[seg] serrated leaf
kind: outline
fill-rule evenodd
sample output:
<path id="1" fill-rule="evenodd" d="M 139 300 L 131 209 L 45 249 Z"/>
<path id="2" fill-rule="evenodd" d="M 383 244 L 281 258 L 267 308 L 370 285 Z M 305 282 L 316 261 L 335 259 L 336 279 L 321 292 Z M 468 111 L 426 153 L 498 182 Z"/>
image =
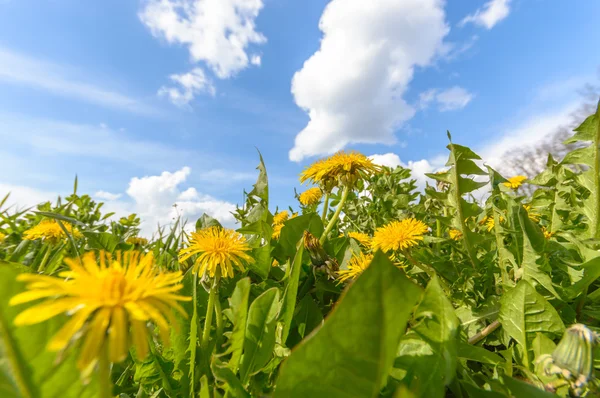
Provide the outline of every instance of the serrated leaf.
<path id="1" fill-rule="evenodd" d="M 532 342 L 538 332 L 556 337 L 561 336 L 564 331 L 564 325 L 560 317 L 554 308 L 543 296 L 536 292 L 529 282 L 521 279 L 516 286 L 516 287 L 505 292 L 500 301 L 501 305 L 500 309 L 499 318 L 503 328 L 509 335 L 523 347 L 525 353 L 528 353 L 523 357 L 525 366 L 529 368 L 531 362 L 529 356 L 532 346 Z"/>
<path id="2" fill-rule="evenodd" d="M 302 259 L 304 251 L 304 239 L 301 239 L 293 261 L 291 264 L 291 270 L 287 279 L 282 304 L 280 318 L 283 325 L 282 328 L 281 343 L 285 344 L 289 333 L 296 306 L 296 298 L 297 298 L 300 273 L 302 266 Z"/>
<path id="3" fill-rule="evenodd" d="M 228 363 L 228 367 L 235 373 L 237 373 L 243 350 L 247 322 L 250 290 L 251 283 L 250 278 L 243 278 L 237 282 L 236 286 L 230 299 L 230 306 L 233 316 L 233 329 L 229 338 L 229 347 L 226 353 L 231 353 L 231 357 Z"/>

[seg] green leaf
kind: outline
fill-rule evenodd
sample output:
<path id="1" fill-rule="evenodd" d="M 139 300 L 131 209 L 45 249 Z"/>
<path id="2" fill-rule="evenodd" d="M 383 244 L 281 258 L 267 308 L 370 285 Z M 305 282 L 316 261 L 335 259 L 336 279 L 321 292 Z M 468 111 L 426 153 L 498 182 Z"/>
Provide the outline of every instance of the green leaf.
<path id="1" fill-rule="evenodd" d="M 298 248 L 293 261 L 291 264 L 291 271 L 287 280 L 282 304 L 281 313 L 279 316 L 283 324 L 281 341 L 284 345 L 288 337 L 296 305 L 296 298 L 297 298 L 300 273 L 302 266 L 302 259 L 304 251 L 304 239 L 301 239 L 298 244 Z"/>
<path id="2" fill-rule="evenodd" d="M 45 217 L 51 218 L 53 219 L 62 221 L 67 222 L 74 225 L 85 228 L 86 226 L 85 224 L 81 222 L 74 218 L 66 216 L 61 214 L 50 212 L 41 211 L 37 211 L 36 213 Z"/>
<path id="3" fill-rule="evenodd" d="M 516 398 L 548 398 L 555 397 L 555 395 L 542 390 L 529 383 L 514 378 L 506 377 L 503 380 L 506 386 L 510 391 L 512 396 Z"/>
<path id="4" fill-rule="evenodd" d="M 9 306 L 8 302 L 10 298 L 24 290 L 24 284 L 15 281 L 19 272 L 11 267 L 5 265 L 0 267 L 0 389 L 3 398 L 22 397 L 65 398 L 94 397 L 98 396 L 97 381 L 94 377 L 89 384 L 84 385 L 80 379 L 76 364 L 77 350 L 69 349 L 61 362 L 57 361 L 57 354 L 46 351 L 46 345 L 50 338 L 55 334 L 65 321 L 66 317 L 58 316 L 39 324 L 29 326 L 15 327 L 13 321 L 16 315 L 27 308 L 27 305 Z"/>
<path id="5" fill-rule="evenodd" d="M 595 114 L 588 117 L 579 127 L 575 129 L 576 134 L 564 142 L 567 144 L 571 143 L 591 141 L 588 147 L 578 149 L 566 155 L 562 163 L 575 164 L 583 164 L 588 166 L 587 170 L 577 176 L 578 181 L 589 193 L 583 202 L 583 212 L 587 218 L 588 229 L 587 233 L 588 237 L 600 239 L 600 103 L 599 103 Z"/>
<path id="6" fill-rule="evenodd" d="M 118 237 L 110 233 L 106 232 L 91 232 L 83 231 L 82 233 L 87 239 L 88 246 L 92 249 L 103 250 L 109 253 L 113 253 L 116 247 L 119 243 Z"/>
<path id="7" fill-rule="evenodd" d="M 578 281 L 572 285 L 565 289 L 565 293 L 570 300 L 575 298 L 584 292 L 586 292 L 589 286 L 597 280 L 600 276 L 600 257 L 596 257 L 582 264 L 581 267 L 583 269 L 584 273 L 583 277 Z"/>
<path id="8" fill-rule="evenodd" d="M 460 323 L 455 311 L 440 285 L 437 276 L 429 282 L 422 300 L 415 312 L 415 319 L 419 322 L 400 344 L 399 357 L 395 362 L 395 368 L 406 370 L 406 376 L 403 381 L 416 396 L 443 397 L 446 388 L 452 381 L 456 373 L 458 332 Z M 424 352 L 432 353 L 421 358 L 414 354 Z M 420 336 L 423 342 L 410 336 L 413 332 Z M 409 347 L 402 347 L 406 343 Z"/>
<path id="9" fill-rule="evenodd" d="M 175 311 L 174 315 L 178 325 L 173 325 L 170 337 L 173 356 L 174 367 L 182 374 L 180 382 L 182 395 L 188 395 L 191 383 L 195 376 L 194 367 L 195 361 L 198 330 L 198 313 L 204 313 L 207 305 L 208 295 L 204 289 L 194 289 L 194 274 L 191 269 L 186 272 L 182 281 L 183 287 L 178 294 L 191 297 L 197 296 L 194 301 L 183 301 L 179 303 L 190 316 L 186 317 L 182 316 L 179 312 Z M 198 307 L 194 311 L 194 304 Z"/>
<path id="10" fill-rule="evenodd" d="M 211 365 L 211 369 L 215 379 L 226 383 L 227 387 L 226 392 L 228 397 L 239 398 L 250 397 L 250 394 L 247 393 L 243 386 L 241 382 L 235 375 L 232 371 L 230 367 L 224 366 L 217 361 L 213 361 Z"/>
<path id="11" fill-rule="evenodd" d="M 456 370 L 457 348 L 457 338 L 460 322 L 452 305 L 441 287 L 437 275 L 429 283 L 425 291 L 423 299 L 415 312 L 415 318 L 421 322 L 411 329 L 418 334 L 431 345 L 436 353 L 444 363 L 444 385 L 449 385 L 453 378 Z"/>
<path id="12" fill-rule="evenodd" d="M 461 386 L 468 392 L 468 397 L 479 398 L 505 398 L 507 395 L 494 391 L 490 391 L 481 389 L 477 387 L 470 383 L 462 381 Z"/>
<path id="13" fill-rule="evenodd" d="M 244 343 L 244 352 L 240 367 L 240 374 L 243 384 L 247 383 L 248 377 L 260 371 L 267 363 L 271 359 L 275 342 L 276 323 L 280 305 L 279 300 L 279 290 L 276 288 L 271 288 L 263 293 L 252 302 L 249 311 Z"/>
<path id="14" fill-rule="evenodd" d="M 243 350 L 248 312 L 250 288 L 250 278 L 243 278 L 237 282 L 235 289 L 229 301 L 233 316 L 233 329 L 229 341 L 230 346 L 227 352 L 232 354 L 228 364 L 229 368 L 235 373 L 237 373 Z"/>
<path id="15" fill-rule="evenodd" d="M 469 360 L 487 364 L 496 365 L 505 361 L 502 358 L 496 354 L 484 348 L 463 342 L 459 342 L 458 345 L 457 356 L 461 359 Z"/>
<path id="16" fill-rule="evenodd" d="M 314 213 L 309 213 L 286 221 L 281 233 L 277 247 L 277 254 L 284 258 L 290 258 L 294 257 L 296 250 L 296 246 L 306 230 L 316 237 L 320 237 L 324 230 L 323 224 L 320 217 Z"/>
<path id="17" fill-rule="evenodd" d="M 306 339 L 296 347 L 292 354 L 282 365 L 275 392 L 275 397 L 374 397 L 378 395 L 381 386 L 387 376 L 393 362 L 398 342 L 406 327 L 412 308 L 420 296 L 420 288 L 410 282 L 402 272 L 396 269 L 384 254 L 377 252 L 371 264 L 363 273 L 346 291 L 321 328 Z"/>
<path id="18" fill-rule="evenodd" d="M 203 213 L 201 217 L 197 219 L 195 226 L 196 230 L 199 230 L 211 227 L 213 226 L 222 227 L 221 223 L 217 220 L 209 215 L 205 213 Z"/>
<path id="19" fill-rule="evenodd" d="M 523 270 L 523 279 L 530 282 L 534 281 L 538 283 L 560 300 L 560 297 L 553 285 L 550 276 L 543 271 L 539 263 L 542 261 L 541 255 L 537 253 L 542 252 L 545 244 L 545 239 L 539 227 L 532 222 L 529 218 L 526 210 L 521 206 L 514 211 L 518 212 L 520 225 L 523 232 L 523 252 L 521 266 Z"/>
<path id="20" fill-rule="evenodd" d="M 538 332 L 556 337 L 561 336 L 564 331 L 564 325 L 556 310 L 552 306 L 543 296 L 536 292 L 529 282 L 521 279 L 516 287 L 505 292 L 501 299 L 501 304 L 499 318 L 504 330 L 515 340 L 522 346 L 523 350 L 526 354 L 523 359 L 525 367 L 530 368 L 530 352 L 532 349 L 532 342 Z"/>
<path id="21" fill-rule="evenodd" d="M 298 304 L 298 310 L 294 317 L 294 321 L 297 327 L 298 334 L 302 339 L 323 323 L 323 316 L 320 309 L 310 295 L 306 295 Z"/>

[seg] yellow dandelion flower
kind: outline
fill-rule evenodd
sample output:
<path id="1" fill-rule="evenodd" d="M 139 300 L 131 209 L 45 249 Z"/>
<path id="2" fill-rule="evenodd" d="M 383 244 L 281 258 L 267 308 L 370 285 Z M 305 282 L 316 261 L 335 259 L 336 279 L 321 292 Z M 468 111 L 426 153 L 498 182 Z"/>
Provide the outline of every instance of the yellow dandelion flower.
<path id="1" fill-rule="evenodd" d="M 6 236 L 6 235 L 0 232 L 0 243 L 1 243 L 5 240 Z"/>
<path id="2" fill-rule="evenodd" d="M 533 210 L 531 205 L 524 205 L 524 207 L 528 214 L 529 219 L 530 219 L 535 222 L 539 222 L 540 220 L 541 215 Z"/>
<path id="3" fill-rule="evenodd" d="M 487 216 L 484 218 L 488 233 L 494 229 L 495 225 L 495 221 L 493 217 L 489 217 Z M 500 216 L 499 219 L 500 223 L 503 223 L 505 220 L 503 216 Z"/>
<path id="4" fill-rule="evenodd" d="M 367 247 L 371 245 L 371 238 L 368 234 L 352 231 L 354 232 L 349 232 L 348 235 L 349 237 L 354 239 L 360 243 L 362 245 Z"/>
<path id="5" fill-rule="evenodd" d="M 272 263 L 272 267 L 278 267 L 280 265 L 277 259 L 273 259 Z"/>
<path id="6" fill-rule="evenodd" d="M 144 238 L 138 237 L 131 237 L 126 240 L 127 245 L 128 244 L 129 244 L 135 245 L 144 246 L 148 244 L 148 240 Z"/>
<path id="7" fill-rule="evenodd" d="M 551 232 L 546 229 L 546 227 L 542 227 L 541 229 L 543 234 L 545 238 L 545 239 L 549 239 L 553 237 L 556 234 L 553 232 Z"/>
<path id="8" fill-rule="evenodd" d="M 518 175 L 520 176 L 515 176 L 507 179 L 507 182 L 504 182 L 503 185 L 509 188 L 517 190 L 527 178 L 526 176 Z"/>
<path id="9" fill-rule="evenodd" d="M 339 283 L 342 283 L 349 279 L 354 279 L 360 275 L 364 270 L 368 268 L 373 258 L 373 254 L 368 254 L 360 253 L 360 254 L 351 258 L 347 265 L 347 269 L 338 271 L 338 279 Z"/>
<path id="10" fill-rule="evenodd" d="M 314 187 L 307 190 L 300 194 L 298 199 L 300 203 L 306 206 L 318 204 L 322 197 L 322 192 L 320 188 L 316 187 Z"/>
<path id="11" fill-rule="evenodd" d="M 69 315 L 69 319 L 47 344 L 47 350 L 56 352 L 65 349 L 74 337 L 83 332 L 78 364 L 79 369 L 83 370 L 95 363 L 102 350 L 107 350 L 110 362 L 120 362 L 126 359 L 130 345 L 135 346 L 138 359 L 144 359 L 148 353 L 148 321 L 157 325 L 163 342 L 169 343 L 170 327 L 167 318 L 175 326 L 172 307 L 187 317 L 185 310 L 177 302 L 191 299 L 176 294 L 183 286 L 180 282 L 183 277 L 181 272 L 162 272 L 153 266 L 153 255 L 133 251 L 117 252 L 116 257 L 100 251 L 98 263 L 94 253 L 88 252 L 80 259 L 64 259 L 70 270 L 59 273 L 59 277 L 27 273 L 18 275 L 17 280 L 27 283 L 27 291 L 16 295 L 10 301 L 10 305 L 17 305 L 43 298 L 45 300 L 21 312 L 14 320 L 16 326 L 38 324 L 62 313 Z"/>
<path id="12" fill-rule="evenodd" d="M 53 219 L 44 219 L 37 225 L 25 231 L 24 234 L 23 239 L 28 240 L 33 240 L 42 239 L 52 244 L 55 244 L 62 240 L 67 238 L 67 236 L 57 221 Z M 62 224 L 68 232 L 73 238 L 78 239 L 82 237 L 82 234 L 70 224 L 66 222 L 62 222 Z"/>
<path id="13" fill-rule="evenodd" d="M 451 239 L 457 241 L 461 239 L 462 239 L 463 233 L 456 229 L 452 229 L 449 231 L 449 235 Z"/>
<path id="14" fill-rule="evenodd" d="M 207 273 L 213 278 L 217 270 L 220 266 L 221 276 L 233 278 L 234 274 L 234 265 L 245 272 L 244 263 L 248 263 L 253 262 L 252 257 L 246 253 L 252 250 L 242 235 L 235 231 L 215 226 L 191 233 L 191 238 L 187 247 L 179 251 L 179 262 L 185 261 L 195 254 L 199 254 L 194 263 L 194 272 L 198 272 L 203 275 Z"/>
<path id="15" fill-rule="evenodd" d="M 288 211 L 284 210 L 275 215 L 273 218 L 273 225 L 282 224 L 289 219 L 289 215 Z"/>
<path id="16" fill-rule="evenodd" d="M 371 245 L 373 250 L 381 249 L 384 252 L 402 250 L 418 244 L 418 242 L 423 240 L 423 236 L 428 230 L 427 225 L 420 221 L 412 218 L 399 221 L 394 221 L 376 230 Z"/>
<path id="17" fill-rule="evenodd" d="M 315 184 L 325 186 L 338 182 L 344 184 L 352 184 L 358 180 L 362 174 L 370 174 L 379 171 L 379 167 L 374 164 L 371 159 L 360 153 L 356 152 L 347 152 L 340 151 L 328 158 L 320 160 L 307 167 L 300 175 L 300 182 L 310 181 Z"/>
<path id="18" fill-rule="evenodd" d="M 272 239 L 279 239 L 281 232 L 281 231 L 284 226 L 284 224 L 275 224 L 273 227 Z"/>

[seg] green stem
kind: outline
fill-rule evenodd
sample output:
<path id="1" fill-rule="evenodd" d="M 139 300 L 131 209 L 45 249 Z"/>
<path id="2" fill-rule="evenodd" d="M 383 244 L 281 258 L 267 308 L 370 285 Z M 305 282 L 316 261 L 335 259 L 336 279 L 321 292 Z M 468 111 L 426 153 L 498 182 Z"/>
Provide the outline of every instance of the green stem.
<path id="1" fill-rule="evenodd" d="M 504 250 L 504 239 L 500 232 L 500 216 L 495 208 L 493 208 L 494 228 L 495 239 L 496 239 L 497 254 L 499 261 L 503 287 L 505 290 L 509 285 L 510 287 L 508 273 L 506 268 L 509 260 L 505 259 L 503 248 Z"/>
<path id="2" fill-rule="evenodd" d="M 217 296 L 214 305 L 215 310 L 216 324 L 216 349 L 218 353 L 220 348 L 221 342 L 221 338 L 223 334 L 223 323 L 221 306 L 220 301 L 218 295 Z"/>
<path id="3" fill-rule="evenodd" d="M 329 197 L 330 199 L 329 193 L 326 193 L 325 196 L 323 204 L 323 207 L 321 219 L 324 225 L 325 222 L 328 210 L 329 202 Z"/>
<path id="4" fill-rule="evenodd" d="M 331 231 L 335 225 L 340 215 L 342 210 L 350 191 L 349 187 L 345 186 L 343 189 L 341 198 L 339 203 L 334 214 L 328 224 L 320 239 L 320 243 L 323 244 L 325 241 L 328 235 Z"/>
<path id="5" fill-rule="evenodd" d="M 469 345 L 470 344 L 476 344 L 501 326 L 500 322 L 497 320 L 487 326 L 475 335 L 468 340 Z"/>
<path id="6" fill-rule="evenodd" d="M 99 398 L 113 398 L 112 391 L 113 387 L 111 377 L 111 364 L 108 359 L 107 347 L 103 346 L 99 358 L 98 370 L 99 384 Z"/>
<path id="7" fill-rule="evenodd" d="M 41 262 L 38 268 L 38 272 L 43 272 L 45 268 L 51 253 L 52 249 L 52 244 L 49 243 L 47 247 L 47 249 Z"/>
<path id="8" fill-rule="evenodd" d="M 213 281 L 213 282 L 213 283 L 210 289 L 207 307 L 207 311 L 205 321 L 202 337 L 201 344 L 201 348 L 204 354 L 204 352 L 208 346 L 210 338 L 210 332 L 212 324 L 212 319 L 214 310 L 216 295 L 217 297 L 220 278 L 220 269 L 218 266 Z"/>

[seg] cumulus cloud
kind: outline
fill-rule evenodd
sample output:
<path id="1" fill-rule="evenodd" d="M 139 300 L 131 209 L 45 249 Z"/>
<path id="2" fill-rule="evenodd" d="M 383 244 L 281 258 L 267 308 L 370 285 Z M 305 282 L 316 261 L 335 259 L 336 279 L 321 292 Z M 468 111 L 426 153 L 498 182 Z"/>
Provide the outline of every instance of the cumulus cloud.
<path id="1" fill-rule="evenodd" d="M 143 221 L 143 232 L 147 235 L 155 231 L 158 225 L 169 225 L 179 217 L 191 221 L 191 228 L 197 218 L 206 213 L 217 219 L 223 224 L 231 227 L 235 224 L 235 220 L 231 212 L 235 210 L 235 204 L 213 198 L 209 195 L 201 194 L 194 187 L 182 191 L 180 186 L 184 183 L 191 172 L 190 167 L 185 167 L 175 172 L 164 172 L 159 175 L 132 178 L 126 193 L 134 201 L 133 212 L 138 213 Z"/>
<path id="2" fill-rule="evenodd" d="M 103 200 L 112 201 L 119 199 L 122 195 L 123 194 L 116 194 L 105 191 L 99 190 L 101 191 L 97 191 L 94 195 L 97 199 Z"/>
<path id="3" fill-rule="evenodd" d="M 429 107 L 434 103 L 441 112 L 447 111 L 458 110 L 464 108 L 474 97 L 474 95 L 465 89 L 459 86 L 455 86 L 445 90 L 433 89 L 428 90 L 420 94 L 419 99 L 419 104 L 421 109 L 425 109 Z"/>
<path id="4" fill-rule="evenodd" d="M 472 14 L 468 15 L 460 22 L 459 26 L 463 26 L 468 23 L 472 23 L 484 27 L 489 30 L 495 26 L 499 22 L 507 17 L 510 12 L 510 0 L 490 0 Z"/>
<path id="5" fill-rule="evenodd" d="M 251 64 L 256 65 L 260 64 L 260 57 L 256 54 L 249 54 L 249 46 L 266 43 L 266 37 L 256 30 L 255 20 L 263 6 L 263 0 L 147 0 L 139 14 L 140 19 L 150 30 L 155 37 L 164 39 L 170 44 L 181 44 L 187 47 L 193 62 L 205 62 L 212 71 L 221 79 L 231 77 Z"/>
<path id="6" fill-rule="evenodd" d="M 427 182 L 433 182 L 424 174 L 435 172 L 443 168 L 444 162 L 444 157 L 437 157 L 431 160 L 423 159 L 416 161 L 411 160 L 405 163 L 400 158 L 397 154 L 391 153 L 384 154 L 375 154 L 368 157 L 376 164 L 393 168 L 400 166 L 411 170 L 411 177 L 416 180 L 418 189 L 423 190 L 425 187 Z"/>
<path id="7" fill-rule="evenodd" d="M 216 90 L 210 79 L 207 77 L 202 69 L 197 67 L 191 70 L 190 72 L 181 74 L 173 74 L 169 76 L 170 80 L 177 85 L 174 87 L 162 86 L 158 92 L 158 96 L 165 96 L 174 104 L 178 106 L 184 106 L 194 99 L 197 94 L 204 93 L 208 93 L 214 97 Z"/>
<path id="8" fill-rule="evenodd" d="M 412 78 L 415 66 L 428 66 L 435 57 L 443 51 L 443 39 L 450 29 L 446 26 L 442 0 L 382 0 L 375 2 L 360 0 L 333 0 L 327 5 L 318 26 L 323 33 L 320 49 L 311 56 L 294 76 L 292 82 L 292 91 L 296 104 L 307 112 L 310 118 L 308 125 L 296 136 L 295 145 L 288 155 L 292 161 L 299 161 L 308 156 L 333 153 L 351 143 L 391 143 L 395 141 L 394 132 L 402 123 L 414 115 L 415 110 L 401 98 Z"/>

